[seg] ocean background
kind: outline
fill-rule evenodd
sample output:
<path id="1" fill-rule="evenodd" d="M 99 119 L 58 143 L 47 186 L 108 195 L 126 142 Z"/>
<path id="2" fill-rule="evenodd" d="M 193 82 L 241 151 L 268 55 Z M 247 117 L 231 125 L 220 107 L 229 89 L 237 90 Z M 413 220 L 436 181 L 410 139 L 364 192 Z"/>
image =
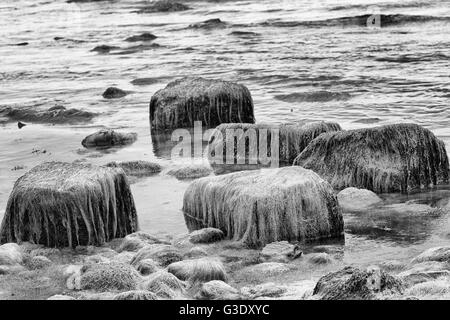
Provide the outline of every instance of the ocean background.
<path id="1" fill-rule="evenodd" d="M 450 149 L 450 1 L 436 0 L 421 1 L 347 0 L 182 1 L 192 9 L 180 12 L 142 14 L 135 12 L 148 5 L 148 1 L 117 0 L 88 3 L 67 3 L 63 1 L 1 0 L 0 5 L 0 107 L 47 109 L 56 105 L 99 113 L 90 123 L 66 124 L 31 123 L 19 130 L 16 123 L 0 116 L 0 220 L 16 178 L 43 161 L 83 161 L 97 164 L 125 160 L 144 160 L 158 162 L 165 168 L 180 165 L 169 157 L 169 149 L 164 141 L 152 139 L 149 126 L 148 106 L 152 94 L 173 80 L 185 76 L 195 76 L 239 82 L 247 86 L 253 95 L 257 122 L 336 121 L 345 129 L 409 122 L 420 124 L 433 131 Z M 408 259 L 426 248 L 450 243 L 450 218 L 448 214 L 427 218 L 401 215 L 384 210 L 357 214 L 345 213 L 346 233 L 344 248 L 346 262 L 363 264 L 390 259 Z M 181 210 L 184 191 L 189 183 L 164 174 L 136 181 L 132 186 L 142 230 L 158 234 L 176 235 L 187 231 Z M 81 146 L 82 138 L 102 128 L 138 132 L 138 141 L 131 146 L 105 151 L 88 151 Z M 407 195 L 383 195 L 387 204 L 412 203 L 445 206 L 450 198 L 450 187 L 443 186 L 435 190 Z M 102 98 L 103 91 L 112 85 L 132 92 L 124 98 L 109 100 Z M 125 38 L 149 32 L 159 37 L 150 43 L 126 42 Z M 367 28 L 367 14 L 382 14 L 381 28 Z M 116 46 L 108 55 L 91 50 L 98 45 Z M 208 27 L 194 25 L 209 19 L 221 19 Z M 146 78 L 145 84 L 131 84 L 133 80 Z"/>

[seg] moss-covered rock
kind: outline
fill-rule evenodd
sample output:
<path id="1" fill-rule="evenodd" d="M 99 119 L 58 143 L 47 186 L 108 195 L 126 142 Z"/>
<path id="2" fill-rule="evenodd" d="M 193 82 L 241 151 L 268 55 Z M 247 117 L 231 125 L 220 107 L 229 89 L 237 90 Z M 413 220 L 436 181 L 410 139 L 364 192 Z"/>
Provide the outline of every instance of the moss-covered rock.
<path id="1" fill-rule="evenodd" d="M 342 189 L 348 187 L 364 188 L 378 193 L 385 192 L 406 192 L 413 189 L 426 187 L 448 182 L 449 168 L 449 162 L 443 141 L 437 139 L 431 131 L 415 124 L 395 124 L 377 127 L 328 133 L 319 136 L 295 159 L 294 164 L 313 170 L 329 182 L 335 189 Z"/>
<path id="2" fill-rule="evenodd" d="M 220 280 L 214 280 L 202 284 L 200 290 L 196 296 L 197 299 L 204 300 L 239 300 L 241 297 L 238 290 L 232 287 L 226 283 Z"/>
<path id="3" fill-rule="evenodd" d="M 151 176 L 157 173 L 161 172 L 162 169 L 160 165 L 156 163 L 145 161 L 125 161 L 123 162 L 111 162 L 105 165 L 108 167 L 118 167 L 123 169 L 125 173 L 129 176 L 136 176 L 138 177 Z"/>
<path id="4" fill-rule="evenodd" d="M 125 236 L 137 230 L 138 226 L 136 210 L 133 199 L 125 173 L 120 169 L 101 167 L 79 164 L 56 162 L 47 162 L 34 168 L 18 179 L 9 198 L 0 231 L 0 243 L 30 241 L 52 247 L 75 247 L 79 245 L 101 245 L 112 239 Z"/>
<path id="5" fill-rule="evenodd" d="M 225 281 L 227 280 L 227 276 L 225 268 L 221 262 L 217 259 L 209 258 L 198 258 L 200 259 L 185 260 L 173 263 L 168 266 L 167 271 L 173 274 L 178 278 L 185 281 L 186 280 L 193 282 L 206 282 L 214 280 L 220 280 Z"/>
<path id="6" fill-rule="evenodd" d="M 253 101 L 249 91 L 245 86 L 229 82 L 216 80 L 210 80 L 202 78 L 195 78 L 187 77 L 171 82 L 164 89 L 157 91 L 151 99 L 150 104 L 150 116 L 151 126 L 153 130 L 169 129 L 187 127 L 194 127 L 194 121 L 202 121 L 203 126 L 213 127 L 226 122 L 243 122 L 254 123 Z"/>
<path id="7" fill-rule="evenodd" d="M 172 274 L 166 271 L 162 270 L 149 275 L 146 279 L 140 286 L 142 289 L 150 291 L 154 293 L 159 297 L 163 299 L 174 299 L 182 297 L 184 293 L 185 289 L 185 284 Z"/>
<path id="8" fill-rule="evenodd" d="M 209 243 L 216 242 L 222 240 L 225 236 L 223 232 L 219 229 L 215 228 L 202 228 L 204 229 L 196 230 L 194 231 L 189 234 L 189 240 L 190 242 L 195 244 L 200 243 Z"/>
<path id="9" fill-rule="evenodd" d="M 268 169 L 239 172 L 219 176 L 203 178 L 193 181 L 185 192 L 183 204 L 183 209 L 187 227 L 191 231 L 207 227 L 217 228 L 225 232 L 227 238 L 237 241 L 241 241 L 249 246 L 259 246 L 276 241 L 312 240 L 322 238 L 341 237 L 343 232 L 343 220 L 336 198 L 330 185 L 313 172 L 299 167 L 284 167 L 286 168 Z"/>
<path id="10" fill-rule="evenodd" d="M 106 148 L 123 146 L 128 145 L 134 143 L 137 139 L 137 133 L 126 133 L 120 132 L 110 129 L 105 129 L 94 133 L 86 137 L 82 141 L 82 145 L 86 148 Z"/>
<path id="11" fill-rule="evenodd" d="M 182 255 L 180 251 L 176 248 L 170 245 L 160 244 L 155 244 L 153 245 L 148 245 L 139 250 L 134 257 L 131 262 L 132 266 L 137 266 L 139 262 L 145 259 L 152 259 L 161 266 L 165 267 L 169 265 L 174 262 L 182 261 Z"/>
<path id="12" fill-rule="evenodd" d="M 210 162 L 216 171 L 220 172 L 220 170 L 233 169 L 234 165 L 249 165 L 245 168 L 254 169 L 263 166 L 269 166 L 273 163 L 265 163 L 267 156 L 274 161 L 273 157 L 277 157 L 277 162 L 281 164 L 291 164 L 294 160 L 306 147 L 311 141 L 322 133 L 340 131 L 341 129 L 340 124 L 329 122 L 311 122 L 313 123 L 293 124 L 262 124 L 240 123 L 223 123 L 216 128 L 211 136 L 208 147 L 208 154 Z"/>
<path id="13" fill-rule="evenodd" d="M 401 280 L 375 267 L 362 270 L 351 267 L 344 267 L 346 268 L 328 274 L 319 279 L 314 289 L 313 294 L 320 299 L 327 300 L 363 300 L 376 299 L 379 294 L 389 295 L 402 294 L 404 290 L 404 285 Z"/>
<path id="14" fill-rule="evenodd" d="M 134 268 L 129 265 L 117 263 L 100 263 L 86 266 L 83 268 L 81 276 L 81 290 L 87 290 L 89 289 L 97 291 L 126 290 L 135 290 L 140 279 L 140 275 Z"/>

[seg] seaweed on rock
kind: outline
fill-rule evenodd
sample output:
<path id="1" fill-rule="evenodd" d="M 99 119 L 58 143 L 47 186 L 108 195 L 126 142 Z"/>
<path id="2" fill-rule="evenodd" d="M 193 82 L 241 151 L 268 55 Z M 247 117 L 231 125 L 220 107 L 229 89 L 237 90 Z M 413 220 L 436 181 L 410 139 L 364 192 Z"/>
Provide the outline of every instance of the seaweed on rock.
<path id="1" fill-rule="evenodd" d="M 312 141 L 304 151 L 295 159 L 294 164 L 313 170 L 329 182 L 334 188 L 341 189 L 348 187 L 355 187 L 368 189 L 377 192 L 407 192 L 413 189 L 426 187 L 448 182 L 449 174 L 449 162 L 444 143 L 436 137 L 431 131 L 415 124 L 395 124 L 377 127 L 328 133 L 321 135 Z"/>
<path id="2" fill-rule="evenodd" d="M 300 167 L 283 167 L 285 168 L 267 169 L 238 172 L 219 176 L 203 178 L 193 181 L 185 192 L 183 204 L 183 209 L 187 227 L 191 231 L 207 227 L 212 227 L 220 229 L 225 233 L 227 238 L 242 242 L 249 246 L 260 246 L 274 241 L 307 240 L 342 236 L 343 230 L 343 221 L 341 212 L 331 186 L 314 172 Z"/>
<path id="3" fill-rule="evenodd" d="M 0 229 L 0 243 L 28 241 L 52 247 L 75 247 L 79 245 L 101 245 L 115 238 L 123 237 L 137 230 L 138 226 L 137 216 L 134 202 L 126 176 L 122 169 L 110 168 L 79 164 L 58 162 L 48 162 L 35 167 L 17 180 L 8 201 L 5 214 Z"/>
<path id="4" fill-rule="evenodd" d="M 342 130 L 339 124 L 332 122 L 325 122 L 321 121 L 301 124 L 262 124 L 240 123 L 224 123 L 218 126 L 212 135 L 208 146 L 211 165 L 215 164 L 213 160 L 222 160 L 223 164 L 229 164 L 231 159 L 233 164 L 251 164 L 260 165 L 262 160 L 269 156 L 273 157 L 277 155 L 271 152 L 278 152 L 278 161 L 283 164 L 291 164 L 294 160 L 306 147 L 310 142 L 322 133 L 338 131 Z M 222 150 L 223 158 L 219 157 L 215 154 L 217 150 Z M 234 150 L 232 155 L 228 154 L 227 148 Z M 272 150 L 272 147 L 277 147 L 277 150 Z M 231 142 L 232 146 L 226 146 Z M 213 150 L 215 155 L 212 157 Z"/>
<path id="5" fill-rule="evenodd" d="M 150 104 L 150 119 L 152 130 L 160 130 L 187 127 L 193 127 L 195 121 L 202 121 L 202 124 L 207 127 L 213 127 L 226 122 L 241 122 L 254 123 L 253 101 L 250 92 L 245 86 L 227 81 L 213 80 L 195 77 L 187 77 L 169 83 L 165 88 L 156 92 L 151 99 Z"/>

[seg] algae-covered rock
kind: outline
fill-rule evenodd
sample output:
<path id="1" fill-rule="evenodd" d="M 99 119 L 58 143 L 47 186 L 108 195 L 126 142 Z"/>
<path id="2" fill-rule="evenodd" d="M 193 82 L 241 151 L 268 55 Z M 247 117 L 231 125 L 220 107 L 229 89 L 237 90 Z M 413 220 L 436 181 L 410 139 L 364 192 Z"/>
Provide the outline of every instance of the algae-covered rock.
<path id="1" fill-rule="evenodd" d="M 80 164 L 57 162 L 48 162 L 35 167 L 17 180 L 8 201 L 5 214 L 0 229 L 0 243 L 30 241 L 52 247 L 75 247 L 79 245 L 101 245 L 115 238 L 122 237 L 137 230 L 138 226 L 136 211 L 132 195 L 125 174 L 121 169 L 117 169 Z"/>
<path id="2" fill-rule="evenodd" d="M 108 129 L 104 129 L 106 130 L 101 130 L 85 137 L 82 141 L 82 145 L 86 148 L 106 148 L 123 146 L 128 145 L 134 143 L 137 139 L 137 133 L 129 133 L 119 132 L 114 130 Z"/>
<path id="3" fill-rule="evenodd" d="M 182 261 L 182 255 L 180 251 L 176 248 L 170 245 L 160 244 L 155 244 L 153 245 L 148 245 L 139 250 L 134 257 L 131 262 L 132 265 L 137 266 L 139 262 L 145 259 L 152 259 L 160 265 L 160 266 L 165 267 L 169 265 L 174 262 Z"/>
<path id="4" fill-rule="evenodd" d="M 314 139 L 308 147 L 295 159 L 294 164 L 314 171 L 329 182 L 335 189 L 342 189 L 348 187 L 364 188 L 378 193 L 385 192 L 405 192 L 414 189 L 432 186 L 448 182 L 449 164 L 444 142 L 436 138 L 432 132 L 416 124 L 392 124 L 378 127 L 326 133 Z"/>
<path id="5" fill-rule="evenodd" d="M 202 228 L 204 229 L 196 230 L 194 231 L 189 234 L 189 241 L 196 244 L 199 243 L 210 243 L 219 241 L 223 239 L 224 238 L 224 234 L 220 229 L 214 228 Z"/>
<path id="6" fill-rule="evenodd" d="M 100 263 L 98 264 L 94 264 L 84 267 L 81 276 L 81 290 L 87 290 L 89 289 L 97 291 L 126 290 L 135 290 L 140 279 L 140 275 L 134 268 L 129 265 L 117 263 Z"/>
<path id="7" fill-rule="evenodd" d="M 249 91 L 245 86 L 230 82 L 187 77 L 175 81 L 170 83 L 163 89 L 156 92 L 151 99 L 150 104 L 150 120 L 152 129 L 158 130 L 163 129 L 169 129 L 187 127 L 193 127 L 195 121 L 202 121 L 203 126 L 212 127 L 227 122 L 243 122 L 254 123 L 253 101 Z"/>
<path id="8" fill-rule="evenodd" d="M 145 161 L 125 161 L 123 162 L 111 162 L 105 165 L 108 167 L 115 167 L 122 168 L 127 175 L 132 176 L 136 176 L 141 177 L 154 175 L 155 174 L 161 172 L 162 169 L 160 165 L 156 163 Z"/>
<path id="9" fill-rule="evenodd" d="M 346 267 L 338 271 L 330 273 L 319 279 L 312 294 L 323 300 L 369 300 L 377 298 L 377 295 L 382 294 L 387 295 L 402 294 L 404 289 L 404 285 L 401 280 L 375 267 L 371 267 L 364 270 L 351 267 Z"/>
<path id="10" fill-rule="evenodd" d="M 299 167 L 285 167 L 274 169 L 267 169 L 238 172 L 219 176 L 202 178 L 193 181 L 185 192 L 183 204 L 183 209 L 187 227 L 191 231 L 208 227 L 217 228 L 224 231 L 226 238 L 241 241 L 249 246 L 259 246 L 276 241 L 314 240 L 322 238 L 341 237 L 343 232 L 343 220 L 336 198 L 330 185 L 313 172 Z"/>
<path id="11" fill-rule="evenodd" d="M 219 280 L 226 281 L 227 277 L 225 268 L 219 260 L 211 258 L 198 258 L 200 259 L 185 260 L 173 263 L 168 266 L 167 270 L 178 278 L 182 280 L 188 280 L 192 282 L 206 282 L 214 280 Z"/>

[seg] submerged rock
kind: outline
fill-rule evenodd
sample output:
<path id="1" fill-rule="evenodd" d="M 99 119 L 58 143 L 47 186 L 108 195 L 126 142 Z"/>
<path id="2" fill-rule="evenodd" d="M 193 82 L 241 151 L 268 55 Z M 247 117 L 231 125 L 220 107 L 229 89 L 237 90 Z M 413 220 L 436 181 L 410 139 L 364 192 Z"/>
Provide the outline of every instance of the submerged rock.
<path id="1" fill-rule="evenodd" d="M 436 137 L 431 131 L 415 124 L 396 124 L 377 127 L 328 133 L 319 136 L 295 159 L 294 164 L 313 170 L 329 182 L 336 189 L 351 187 L 363 188 L 377 192 L 406 192 L 412 189 L 426 187 L 448 182 L 449 163 L 444 143 Z"/>
<path id="2" fill-rule="evenodd" d="M 87 290 L 89 289 L 97 291 L 126 290 L 134 290 L 136 287 L 140 278 L 139 273 L 129 265 L 116 263 L 102 263 L 98 264 L 93 264 L 86 267 L 82 270 L 81 279 L 81 290 Z"/>
<path id="3" fill-rule="evenodd" d="M 320 252 L 322 253 L 313 253 L 309 255 L 308 254 L 308 259 L 311 263 L 318 264 L 328 264 L 333 262 L 333 260 L 330 256 L 330 255 L 324 252 Z"/>
<path id="4" fill-rule="evenodd" d="M 209 19 L 201 22 L 195 23 L 190 25 L 189 28 L 200 29 L 208 29 L 219 28 L 223 28 L 227 26 L 227 23 L 224 22 L 218 18 L 212 18 L 214 19 Z"/>
<path id="5" fill-rule="evenodd" d="M 159 80 L 156 78 L 139 78 L 132 80 L 131 83 L 132 84 L 136 86 L 141 86 L 150 85 L 158 82 Z"/>
<path id="6" fill-rule="evenodd" d="M 165 267 L 172 263 L 177 262 L 182 260 L 182 255 L 180 251 L 176 248 L 170 245 L 160 244 L 156 244 L 150 245 L 144 247 L 138 251 L 134 257 L 131 262 L 132 265 L 137 266 L 139 262 L 145 259 L 152 259 L 160 265 L 160 266 Z"/>
<path id="7" fill-rule="evenodd" d="M 232 287 L 226 283 L 220 280 L 214 280 L 209 282 L 203 283 L 199 292 L 196 296 L 196 299 L 205 300 L 236 300 L 240 299 L 240 295 L 238 290 Z"/>
<path id="8" fill-rule="evenodd" d="M 187 77 L 169 83 L 165 88 L 156 92 L 151 99 L 150 104 L 150 115 L 151 127 L 156 130 L 186 127 L 194 127 L 194 121 L 202 121 L 203 126 L 212 127 L 225 122 L 243 122 L 254 123 L 253 101 L 250 92 L 245 86 L 231 82 L 191 77 Z"/>
<path id="9" fill-rule="evenodd" d="M 145 13 L 166 12 L 173 12 L 189 10 L 191 8 L 186 5 L 182 3 L 171 0 L 159 0 L 154 2 L 153 2 L 149 5 L 137 11 L 137 13 Z"/>
<path id="10" fill-rule="evenodd" d="M 189 240 L 190 242 L 195 244 L 200 243 L 210 243 L 219 241 L 223 239 L 225 235 L 224 234 L 220 229 L 214 228 L 202 228 L 204 229 L 196 230 L 194 231 L 189 234 Z"/>
<path id="11" fill-rule="evenodd" d="M 338 271 L 330 273 L 322 277 L 317 283 L 312 294 L 323 300 L 364 300 L 375 299 L 380 294 L 386 295 L 401 294 L 404 289 L 402 281 L 397 278 L 386 273 L 378 268 L 373 267 L 366 270 L 362 270 L 351 267 L 346 267 Z"/>
<path id="12" fill-rule="evenodd" d="M 82 144 L 86 148 L 104 148 L 120 146 L 128 145 L 134 143 L 137 139 L 137 133 L 124 133 L 115 131 L 111 129 L 104 129 L 106 130 L 101 130 L 90 135 L 83 139 Z"/>
<path id="13" fill-rule="evenodd" d="M 111 51 L 120 49 L 120 47 L 115 46 L 103 45 L 99 45 L 92 49 L 91 51 L 100 53 L 105 54 L 110 52 Z"/>
<path id="14" fill-rule="evenodd" d="M 190 165 L 179 168 L 169 170 L 166 174 L 174 176 L 178 179 L 181 180 L 191 179 L 195 179 L 203 177 L 208 176 L 212 173 L 213 169 L 209 166 L 198 164 L 193 164 L 195 165 Z"/>
<path id="15" fill-rule="evenodd" d="M 350 187 L 338 192 L 337 196 L 339 204 L 343 210 L 355 211 L 356 210 L 362 210 L 367 208 L 382 201 L 382 199 L 378 197 L 375 193 L 369 190 L 364 189 L 360 189 L 352 187 Z"/>
<path id="16" fill-rule="evenodd" d="M 68 109 L 63 106 L 58 105 L 45 110 L 42 110 L 33 106 L 24 106 L 18 107 L 4 106 L 0 106 L 0 117 L 3 117 L 13 122 L 19 121 L 19 129 L 25 125 L 20 121 L 35 123 L 65 124 L 72 124 L 91 121 L 98 114 L 74 108 Z"/>
<path id="17" fill-rule="evenodd" d="M 238 172 L 219 176 L 202 178 L 193 181 L 185 192 L 183 204 L 183 209 L 187 227 L 191 231 L 207 227 L 218 228 L 226 233 L 227 238 L 242 242 L 249 246 L 261 246 L 271 242 L 285 240 L 290 241 L 337 237 L 343 236 L 343 218 L 335 196 L 330 185 L 313 172 L 299 167 L 286 167 L 282 168 Z"/>
<path id="18" fill-rule="evenodd" d="M 102 93 L 103 98 L 108 99 L 114 99 L 123 97 L 127 95 L 128 93 L 125 91 L 115 87 L 111 87 L 107 88 L 103 94 Z"/>
<path id="19" fill-rule="evenodd" d="M 302 252 L 299 246 L 290 243 L 286 241 L 280 241 L 278 242 L 273 242 L 266 245 L 262 250 L 261 254 L 264 258 L 268 260 L 283 261 L 289 261 L 297 258 L 301 256 Z"/>
<path id="20" fill-rule="evenodd" d="M 15 243 L 6 243 L 0 246 L 0 265 L 12 266 L 15 265 L 21 264 L 23 261 L 23 254 L 21 248 Z"/>
<path id="21" fill-rule="evenodd" d="M 105 165 L 108 167 L 118 167 L 123 169 L 127 175 L 132 176 L 136 176 L 141 177 L 154 175 L 155 174 L 161 172 L 162 168 L 159 164 L 151 162 L 146 161 L 142 161 L 137 161 L 111 162 Z"/>
<path id="22" fill-rule="evenodd" d="M 158 37 L 150 33 L 142 33 L 142 34 L 129 37 L 125 39 L 125 41 L 130 42 L 138 42 L 151 41 L 157 38 Z"/>
<path id="23" fill-rule="evenodd" d="M 431 248 L 425 251 L 421 254 L 415 258 L 414 258 L 412 262 L 415 263 L 429 261 L 446 262 L 450 262 L 450 246 L 442 246 L 444 247 L 439 247 Z"/>
<path id="24" fill-rule="evenodd" d="M 173 263 L 168 266 L 167 271 L 173 274 L 181 280 L 188 280 L 192 282 L 205 282 L 215 280 L 219 280 L 226 281 L 227 277 L 225 269 L 223 265 L 219 260 L 211 258 L 198 258 L 200 259 L 185 260 Z"/>
<path id="25" fill-rule="evenodd" d="M 134 291 L 129 291 L 121 293 L 117 294 L 119 295 L 114 296 L 113 300 L 158 300 L 158 297 L 153 293 L 149 291 L 143 290 L 132 290 Z"/>
<path id="26" fill-rule="evenodd" d="M 274 164 L 268 160 L 274 161 L 276 156 L 276 161 L 281 164 L 291 164 L 294 160 L 306 147 L 311 141 L 322 133 L 338 131 L 342 130 L 339 124 L 331 122 L 314 122 L 302 124 L 262 124 L 240 123 L 224 123 L 218 126 L 214 131 L 211 136 L 208 147 L 208 155 L 210 163 L 215 167 L 221 167 L 225 168 L 234 164 L 248 164 L 250 169 L 254 169 L 262 165 L 269 166 Z"/>
<path id="27" fill-rule="evenodd" d="M 108 168 L 88 165 L 58 162 L 48 162 L 35 167 L 17 180 L 8 201 L 6 210 L 0 230 L 0 243 L 29 241 L 51 247 L 75 247 L 79 245 L 101 245 L 115 238 L 120 238 L 137 230 L 138 226 L 135 204 L 125 174 L 121 169 Z"/>

